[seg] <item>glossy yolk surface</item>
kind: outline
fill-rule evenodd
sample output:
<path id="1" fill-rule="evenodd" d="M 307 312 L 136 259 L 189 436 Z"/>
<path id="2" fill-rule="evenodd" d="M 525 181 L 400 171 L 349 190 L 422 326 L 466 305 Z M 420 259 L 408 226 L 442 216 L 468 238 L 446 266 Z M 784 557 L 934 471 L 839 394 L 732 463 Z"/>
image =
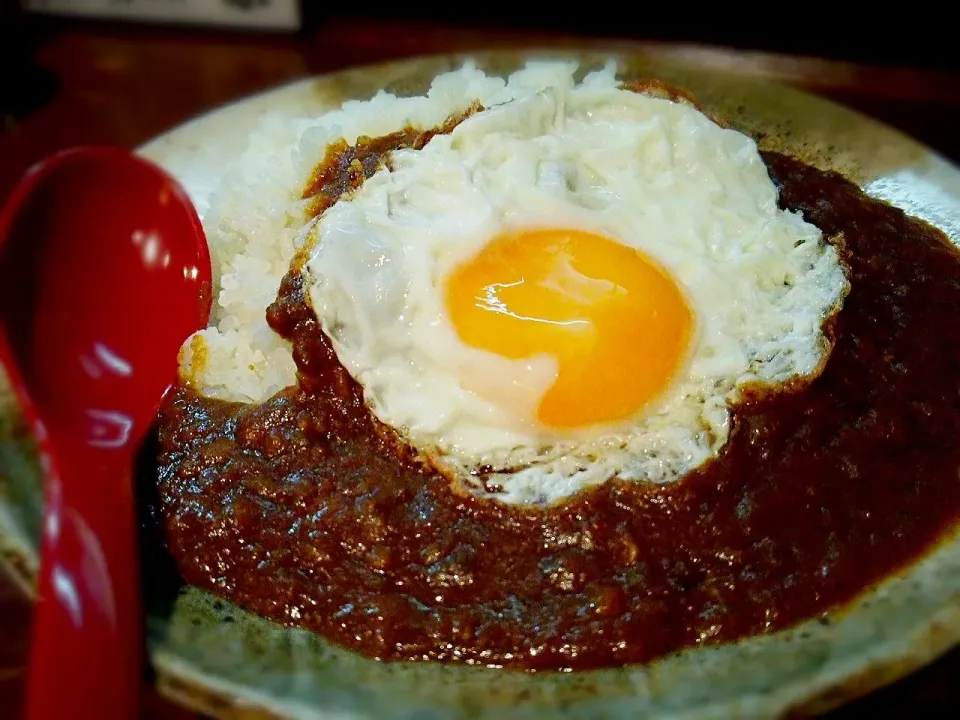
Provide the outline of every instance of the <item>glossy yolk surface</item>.
<path id="1" fill-rule="evenodd" d="M 677 284 L 658 264 L 637 250 L 600 235 L 573 229 L 540 229 L 499 235 L 470 260 L 452 271 L 445 286 L 447 312 L 463 343 L 516 360 L 548 353 L 559 364 L 557 377 L 540 402 L 536 418 L 541 425 L 559 429 L 613 422 L 629 418 L 667 387 L 685 359 L 693 328 L 693 314 Z"/>

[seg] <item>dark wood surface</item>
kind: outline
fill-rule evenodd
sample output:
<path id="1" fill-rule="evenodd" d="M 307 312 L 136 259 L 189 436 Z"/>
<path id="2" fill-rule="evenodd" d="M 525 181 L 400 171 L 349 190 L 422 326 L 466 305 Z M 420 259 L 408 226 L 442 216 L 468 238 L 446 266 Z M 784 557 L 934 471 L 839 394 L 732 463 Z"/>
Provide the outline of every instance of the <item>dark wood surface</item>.
<path id="1" fill-rule="evenodd" d="M 3 60 L 0 81 L 0 199 L 4 199 L 27 166 L 55 150 L 76 144 L 103 143 L 133 147 L 200 112 L 292 79 L 355 65 L 419 54 L 522 45 L 560 45 L 584 41 L 571 35 L 489 27 L 480 28 L 422 22 L 359 21 L 344 18 L 328 20 L 300 36 L 237 35 L 213 31 L 76 23 L 19 24 L 14 32 L 6 18 L 7 33 L 0 43 L 9 53 L 15 44 L 24 52 Z M 694 58 L 747 75 L 790 83 L 863 111 L 907 132 L 960 163 L 960 74 L 931 69 L 875 65 L 690 45 L 683 48 Z M 960 651 L 955 651 L 931 666 L 832 714 L 831 718 L 957 717 L 960 713 Z M 29 607 L 10 582 L 0 576 L 0 718 L 19 718 L 28 641 Z M 148 690 L 144 717 L 170 720 L 196 717 L 170 705 Z M 646 48 L 663 49 L 664 45 L 647 43 Z"/>

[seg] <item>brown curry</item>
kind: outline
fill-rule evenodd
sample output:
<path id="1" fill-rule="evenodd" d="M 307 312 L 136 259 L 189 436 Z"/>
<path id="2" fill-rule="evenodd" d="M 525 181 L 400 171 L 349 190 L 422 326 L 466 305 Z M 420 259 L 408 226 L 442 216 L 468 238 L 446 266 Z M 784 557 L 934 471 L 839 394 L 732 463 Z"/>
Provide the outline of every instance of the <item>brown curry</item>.
<path id="1" fill-rule="evenodd" d="M 717 459 L 670 486 L 611 481 L 544 510 L 513 507 L 455 492 L 448 479 L 420 463 L 393 430 L 377 422 L 363 402 L 361 389 L 340 364 L 308 304 L 296 263 L 267 315 L 272 329 L 291 340 L 300 383 L 253 407 L 203 398 L 180 386 L 162 410 L 158 484 L 168 547 L 185 579 L 267 617 L 317 631 L 337 643 L 381 659 L 432 660 L 539 669 L 586 668 L 644 662 L 680 649 L 774 630 L 827 613 L 922 554 L 956 527 L 960 511 L 960 254 L 939 231 L 863 194 L 852 182 L 769 152 L 764 156 L 783 206 L 800 211 L 828 236 L 842 236 L 852 289 L 831 328 L 836 345 L 820 377 L 804 388 L 749 398 L 734 408 L 730 439 Z M 406 130 L 384 138 L 332 147 L 308 190 L 318 213 L 375 171 L 392 148 L 415 146 L 424 134 Z"/>

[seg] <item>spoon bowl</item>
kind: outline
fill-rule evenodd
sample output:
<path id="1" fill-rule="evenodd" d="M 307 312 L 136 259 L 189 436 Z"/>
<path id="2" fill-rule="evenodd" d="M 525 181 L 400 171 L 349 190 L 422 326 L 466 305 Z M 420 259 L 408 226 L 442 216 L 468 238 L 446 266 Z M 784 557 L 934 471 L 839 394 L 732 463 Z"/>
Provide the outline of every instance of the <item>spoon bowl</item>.
<path id="1" fill-rule="evenodd" d="M 190 201 L 179 185 L 158 167 L 121 149 L 88 146 L 58 153 L 29 170 L 0 212 L 0 354 L 38 446 L 45 477 L 45 501 L 38 600 L 34 612 L 26 717 L 135 717 L 142 674 L 142 630 L 132 470 L 140 444 L 152 425 L 163 396 L 176 378 L 177 353 L 185 338 L 207 324 L 210 309 L 211 263 L 201 224 Z"/>

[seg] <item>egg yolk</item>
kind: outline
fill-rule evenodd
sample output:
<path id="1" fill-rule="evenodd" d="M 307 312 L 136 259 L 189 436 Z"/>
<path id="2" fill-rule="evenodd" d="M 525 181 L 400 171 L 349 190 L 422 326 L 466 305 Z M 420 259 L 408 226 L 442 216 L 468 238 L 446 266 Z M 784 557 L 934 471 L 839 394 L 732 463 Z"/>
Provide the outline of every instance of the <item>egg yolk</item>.
<path id="1" fill-rule="evenodd" d="M 686 357 L 692 333 L 693 315 L 680 288 L 662 268 L 643 253 L 603 236 L 579 230 L 539 229 L 498 235 L 473 258 L 452 271 L 445 286 L 446 307 L 455 330 L 464 344 L 512 359 L 523 359 L 546 353 L 557 359 L 558 375 L 539 403 L 536 421 L 545 426 L 561 429 L 620 421 L 634 415 L 668 386 Z"/>

